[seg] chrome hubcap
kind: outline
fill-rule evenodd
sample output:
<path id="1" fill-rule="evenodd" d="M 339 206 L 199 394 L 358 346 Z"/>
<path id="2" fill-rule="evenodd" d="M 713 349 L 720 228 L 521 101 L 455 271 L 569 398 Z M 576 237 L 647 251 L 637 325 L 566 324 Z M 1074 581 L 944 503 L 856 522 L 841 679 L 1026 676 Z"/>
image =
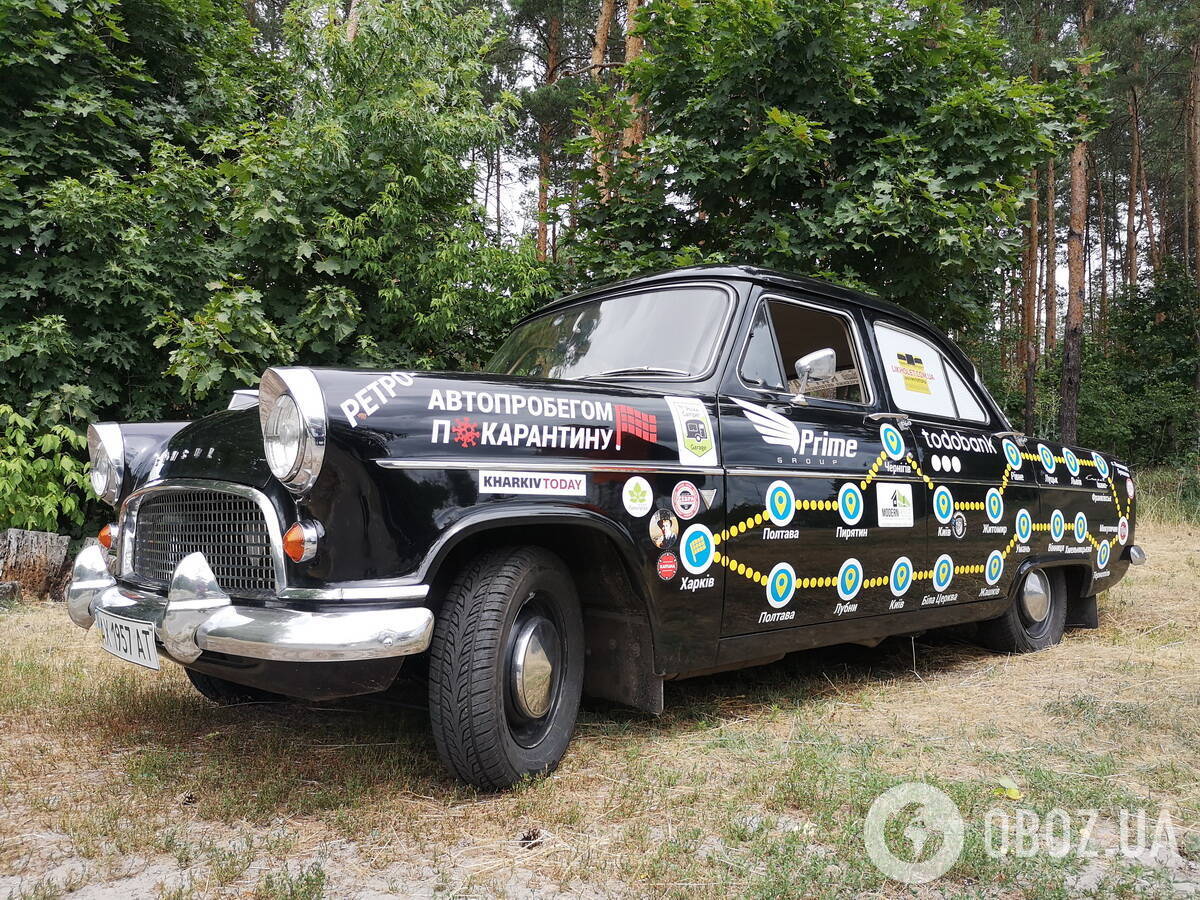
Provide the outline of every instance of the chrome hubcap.
<path id="1" fill-rule="evenodd" d="M 555 674 L 559 664 L 559 635 L 553 623 L 539 614 L 523 622 L 513 645 L 511 672 L 513 698 L 518 709 L 524 715 L 533 719 L 542 718 L 552 706 Z"/>
<path id="2" fill-rule="evenodd" d="M 1030 622 L 1038 624 L 1047 618 L 1051 603 L 1050 587 L 1047 576 L 1041 570 L 1033 570 L 1027 576 L 1022 587 L 1021 600 L 1023 611 Z"/>

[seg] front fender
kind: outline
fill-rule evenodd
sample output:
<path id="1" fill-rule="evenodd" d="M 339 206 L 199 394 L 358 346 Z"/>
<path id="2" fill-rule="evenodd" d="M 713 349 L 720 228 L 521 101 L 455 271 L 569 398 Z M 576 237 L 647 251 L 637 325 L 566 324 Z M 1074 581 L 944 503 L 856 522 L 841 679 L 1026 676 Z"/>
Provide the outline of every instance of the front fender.
<path id="1" fill-rule="evenodd" d="M 562 504 L 538 503 L 534 510 L 527 504 L 497 504 L 481 509 L 469 510 L 452 526 L 444 531 L 432 544 L 419 565 L 416 575 L 416 581 L 430 584 L 442 573 L 442 566 L 459 546 L 486 533 L 527 528 L 552 528 L 558 526 L 580 526 L 593 530 L 609 539 L 620 555 L 635 590 L 644 597 L 644 586 L 636 575 L 640 564 L 633 539 L 627 530 L 603 514 L 593 510 Z"/>

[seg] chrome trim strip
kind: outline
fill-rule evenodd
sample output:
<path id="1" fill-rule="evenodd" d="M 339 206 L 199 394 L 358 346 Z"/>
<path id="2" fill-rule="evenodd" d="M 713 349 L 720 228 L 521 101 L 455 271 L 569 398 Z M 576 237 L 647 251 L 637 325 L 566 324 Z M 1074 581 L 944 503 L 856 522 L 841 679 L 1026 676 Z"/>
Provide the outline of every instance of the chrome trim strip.
<path id="1" fill-rule="evenodd" d="M 395 600 L 415 601 L 424 600 L 428 595 L 430 586 L 422 584 L 411 584 L 407 585 L 384 585 L 379 587 L 363 586 L 332 588 L 307 588 L 295 587 L 285 588 L 278 592 L 279 598 L 293 600 L 344 601 Z"/>
<path id="2" fill-rule="evenodd" d="M 376 464 L 386 469 L 464 470 L 499 469 L 526 471 L 574 472 L 578 471 L 652 473 L 662 471 L 711 475 L 724 475 L 725 469 L 721 467 L 698 467 L 668 462 L 654 463 L 562 462 L 548 463 L 498 459 L 483 461 L 462 461 L 391 458 L 375 459 Z"/>
<path id="3" fill-rule="evenodd" d="M 139 581 L 132 569 L 132 552 L 136 531 L 137 510 L 145 496 L 176 490 L 190 490 L 214 493 L 226 493 L 252 500 L 258 506 L 264 517 L 270 541 L 272 562 L 275 575 L 276 595 L 286 587 L 286 569 L 282 545 L 282 534 L 278 513 L 268 497 L 260 491 L 247 485 L 219 480 L 191 478 L 175 478 L 151 482 L 129 495 L 123 507 L 122 514 L 121 547 L 119 571 L 121 577 L 134 583 L 149 586 Z"/>
<path id="4" fill-rule="evenodd" d="M 844 472 L 797 471 L 796 469 L 783 466 L 776 468 L 730 466 L 726 470 L 727 475 L 758 476 L 780 478 L 813 478 L 837 480 L 861 480 L 866 477 L 866 472 Z M 923 482 L 920 477 L 912 474 L 894 475 L 881 472 L 872 480 L 879 481 L 904 481 Z"/>

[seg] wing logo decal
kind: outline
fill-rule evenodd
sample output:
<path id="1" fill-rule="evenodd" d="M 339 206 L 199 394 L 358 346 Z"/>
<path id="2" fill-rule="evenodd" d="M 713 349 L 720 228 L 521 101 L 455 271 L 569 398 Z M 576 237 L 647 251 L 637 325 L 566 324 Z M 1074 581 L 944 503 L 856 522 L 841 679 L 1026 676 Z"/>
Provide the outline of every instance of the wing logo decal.
<path id="1" fill-rule="evenodd" d="M 799 451 L 800 435 L 796 425 L 782 415 L 766 408 L 735 398 L 730 398 L 742 408 L 745 415 L 766 443 L 791 448 L 793 455 Z"/>

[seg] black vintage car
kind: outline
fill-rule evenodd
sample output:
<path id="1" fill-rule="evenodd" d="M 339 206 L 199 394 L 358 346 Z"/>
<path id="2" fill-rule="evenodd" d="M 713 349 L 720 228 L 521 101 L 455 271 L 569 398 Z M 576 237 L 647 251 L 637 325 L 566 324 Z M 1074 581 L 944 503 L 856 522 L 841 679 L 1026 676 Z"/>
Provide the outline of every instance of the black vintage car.
<path id="1" fill-rule="evenodd" d="M 1128 467 L 1104 454 L 1035 440 L 1013 431 L 963 354 L 928 323 L 900 308 L 824 283 L 749 267 L 679 270 L 598 288 L 555 302 L 520 323 L 482 374 L 268 368 L 257 392 L 238 392 L 229 409 L 190 423 L 96 424 L 89 431 L 95 491 L 118 511 L 98 546 L 79 554 L 69 590 L 70 617 L 83 628 L 98 624 L 106 650 L 153 669 L 164 656 L 182 665 L 199 692 L 218 702 L 277 696 L 327 699 L 388 689 L 408 656 L 426 655 L 432 729 L 440 755 L 457 776 L 488 789 L 554 768 L 570 741 L 582 692 L 659 713 L 665 680 L 770 662 L 791 651 L 844 642 L 873 645 L 885 637 L 975 621 L 981 642 L 1002 652 L 1034 651 L 1059 642 L 1066 627 L 1096 625 L 1096 595 L 1145 558 L 1134 542 L 1135 487 Z"/>

